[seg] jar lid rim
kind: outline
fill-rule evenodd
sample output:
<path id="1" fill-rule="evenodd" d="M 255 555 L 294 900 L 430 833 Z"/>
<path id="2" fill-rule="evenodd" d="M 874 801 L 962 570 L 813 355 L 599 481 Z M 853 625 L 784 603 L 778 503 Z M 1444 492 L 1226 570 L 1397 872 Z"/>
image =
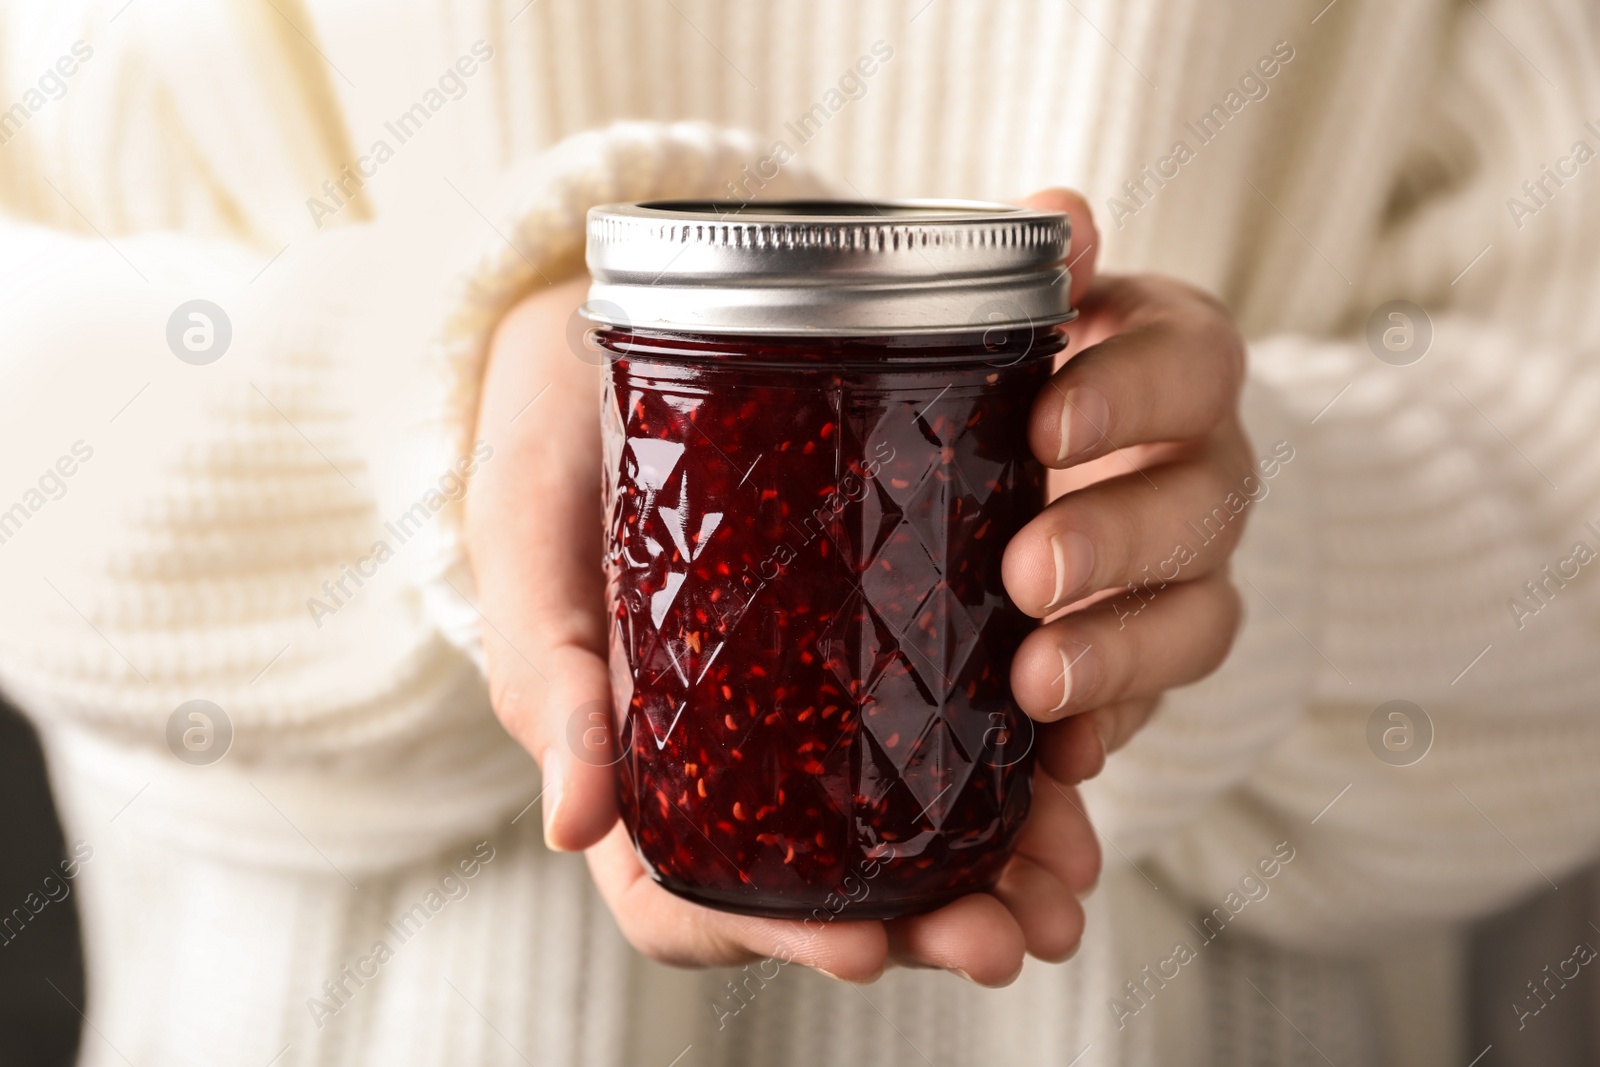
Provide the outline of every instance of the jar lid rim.
<path id="1" fill-rule="evenodd" d="M 593 283 L 585 315 L 610 326 L 740 333 L 862 334 L 919 333 L 1050 324 L 1070 320 L 1070 218 L 1065 214 L 979 200 L 794 200 L 772 201 L 665 200 L 605 205 L 589 210 L 586 260 Z"/>
<path id="2" fill-rule="evenodd" d="M 1027 218 L 1066 218 L 1065 213 L 1047 211 L 1011 204 L 960 198 L 903 198 L 874 201 L 842 199 L 802 198 L 745 201 L 691 198 L 665 198 L 652 200 L 601 205 L 590 210 L 591 217 L 597 213 L 648 218 L 723 222 L 732 221 L 759 223 L 808 221 L 858 223 L 863 220 L 887 223 L 933 224 Z"/>

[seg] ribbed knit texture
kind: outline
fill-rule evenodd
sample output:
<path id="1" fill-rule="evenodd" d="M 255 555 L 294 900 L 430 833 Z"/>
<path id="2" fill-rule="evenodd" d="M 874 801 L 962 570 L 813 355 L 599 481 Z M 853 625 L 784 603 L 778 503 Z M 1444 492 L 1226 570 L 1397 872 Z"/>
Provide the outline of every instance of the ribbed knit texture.
<path id="1" fill-rule="evenodd" d="M 1556 183 L 1543 175 L 1581 139 L 1600 149 L 1599 40 L 1595 14 L 1576 0 L 1257 2 L 790 2 L 561 0 L 353 5 L 331 0 L 85 1 L 0 14 L 0 106 L 11 106 L 80 37 L 94 53 L 0 148 L 0 510 L 81 439 L 95 455 L 0 548 L 0 683 L 41 724 L 71 836 L 97 849 L 81 875 L 91 982 L 85 1061 L 235 1064 L 538 1062 L 681 1063 L 1069 1063 L 1279 1062 L 1295 1026 L 1343 1066 L 1378 1054 L 1338 1028 L 1372 1003 L 1361 971 L 1317 952 L 1372 951 L 1496 906 L 1591 856 L 1600 837 L 1598 584 L 1587 566 L 1519 629 L 1506 603 L 1599 526 L 1600 309 L 1600 162 Z M 1232 658 L 1212 679 L 1179 692 L 1086 794 L 1109 845 L 1081 956 L 990 994 L 941 975 L 897 973 L 863 991 L 787 970 L 719 1031 L 729 974 L 671 975 L 626 950 L 575 858 L 549 856 L 536 840 L 537 773 L 493 721 L 472 656 L 476 619 L 454 500 L 320 621 L 308 610 L 468 450 L 485 338 L 506 306 L 578 267 L 583 209 L 602 200 L 724 192 L 779 139 L 798 157 L 762 192 L 1011 197 L 1051 183 L 1084 189 L 1100 214 L 1105 268 L 1171 271 L 1227 300 L 1253 343 L 1245 416 L 1259 454 L 1285 440 L 1295 453 L 1258 505 L 1235 565 L 1247 620 Z M 484 839 L 497 856 L 320 1029 L 307 1002 Z M 195 697 L 223 705 L 237 734 L 226 760 L 200 769 L 172 760 L 163 737 L 173 707 Z M 163 339 L 171 309 L 202 296 L 232 316 L 234 347 L 209 368 L 178 364 Z M 1411 768 L 1380 763 L 1365 741 L 1373 708 L 1398 697 L 1424 706 L 1436 731 L 1431 752 Z M 1428 309 L 1433 348 L 1412 367 L 1380 363 L 1362 339 L 1372 309 L 1402 297 Z M 1261 899 L 1206 948 L 1194 927 L 1279 840 L 1297 850 Z M 1294 54 L 1207 144 L 1190 129 L 1282 40 Z M 1109 1002 L 1181 940 L 1199 956 L 1120 1027 Z M 803 144 L 794 129 L 878 40 L 894 53 Z M 390 129 L 479 41 L 476 66 L 403 143 Z M 382 140 L 395 152 L 336 204 L 324 189 Z M 1161 186 L 1145 176 L 1182 138 L 1196 154 Z M 1380 1003 L 1391 1025 L 1447 1025 Z M 308 197 L 338 208 L 314 226 Z M 1538 209 L 1514 221 L 1508 196 Z"/>

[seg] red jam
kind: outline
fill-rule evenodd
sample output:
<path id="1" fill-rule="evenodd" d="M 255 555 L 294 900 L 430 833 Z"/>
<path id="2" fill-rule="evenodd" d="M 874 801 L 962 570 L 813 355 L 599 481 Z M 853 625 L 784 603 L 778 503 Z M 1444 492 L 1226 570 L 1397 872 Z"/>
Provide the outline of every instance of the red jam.
<path id="1" fill-rule="evenodd" d="M 1004 545 L 1043 505 L 1043 470 L 1028 456 L 1026 417 L 1064 339 L 1057 329 L 1017 330 L 999 341 L 971 334 L 819 339 L 713 336 L 611 329 L 595 335 L 611 357 L 605 395 L 607 567 L 617 728 L 625 753 L 618 776 L 622 816 L 641 857 L 663 887 L 707 906 L 772 917 L 883 918 L 926 910 L 993 884 L 1014 846 L 1031 800 L 1032 726 L 1009 695 L 1009 662 L 1031 623 L 1004 594 L 999 566 Z"/>

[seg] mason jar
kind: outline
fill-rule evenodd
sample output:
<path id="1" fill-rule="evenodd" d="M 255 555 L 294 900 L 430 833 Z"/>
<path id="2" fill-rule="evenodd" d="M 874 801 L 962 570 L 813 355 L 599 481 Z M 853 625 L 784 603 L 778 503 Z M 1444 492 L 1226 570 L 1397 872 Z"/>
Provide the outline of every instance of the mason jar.
<path id="1" fill-rule="evenodd" d="M 890 917 L 927 910 L 995 884 L 1031 804 L 1032 725 L 1009 693 L 1010 660 L 1032 623 L 1005 595 L 1000 564 L 1007 541 L 1043 507 L 1045 475 L 1027 447 L 1028 412 L 1066 341 L 1060 325 L 1070 319 L 1066 215 L 975 202 L 811 202 L 665 202 L 599 207 L 589 213 L 587 261 L 592 283 L 585 310 L 606 363 L 603 401 L 605 557 L 621 815 L 640 857 L 665 889 L 710 907 L 756 915 L 825 921 Z"/>

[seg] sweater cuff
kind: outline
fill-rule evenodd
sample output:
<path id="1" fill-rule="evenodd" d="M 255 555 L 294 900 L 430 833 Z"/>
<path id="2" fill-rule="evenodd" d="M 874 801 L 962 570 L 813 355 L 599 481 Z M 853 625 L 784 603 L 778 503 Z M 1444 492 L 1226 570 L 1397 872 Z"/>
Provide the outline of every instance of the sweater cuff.
<path id="1" fill-rule="evenodd" d="M 560 282 L 582 272 L 587 210 L 602 203 L 674 197 L 727 197 L 767 153 L 751 135 L 698 123 L 628 122 L 577 135 L 510 171 L 494 208 L 481 212 L 488 226 L 475 226 L 476 244 L 440 288 L 444 298 L 433 310 L 412 400 L 391 404 L 369 404 L 369 453 L 379 507 L 409 543 L 405 557 L 428 614 L 447 639 L 484 667 L 477 598 L 464 550 L 464 502 L 467 478 L 492 456 L 475 448 L 474 432 L 488 345 L 500 320 L 517 302 L 539 288 Z M 760 186 L 762 199 L 821 196 L 823 187 L 798 165 L 791 164 Z"/>

